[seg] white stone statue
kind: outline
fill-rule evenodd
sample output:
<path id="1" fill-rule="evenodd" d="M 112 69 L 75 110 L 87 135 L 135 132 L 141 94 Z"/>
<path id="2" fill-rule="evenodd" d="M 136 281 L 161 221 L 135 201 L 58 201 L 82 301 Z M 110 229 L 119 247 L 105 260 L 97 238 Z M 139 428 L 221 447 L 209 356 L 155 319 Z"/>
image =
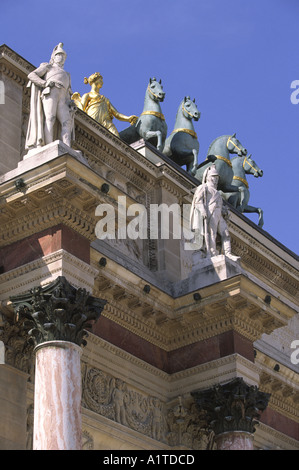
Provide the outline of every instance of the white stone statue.
<path id="1" fill-rule="evenodd" d="M 228 210 L 224 207 L 222 197 L 220 193 L 217 189 L 219 179 L 219 175 L 215 165 L 211 165 L 205 172 L 203 176 L 202 184 L 198 186 L 195 191 L 191 207 L 190 218 L 191 230 L 195 232 L 195 247 L 205 253 L 205 257 L 210 258 L 219 254 L 216 248 L 216 242 L 217 234 L 221 235 L 222 250 L 224 255 L 236 262 L 239 258 L 231 254 L 231 245 L 229 232 L 225 218 L 228 216 Z"/>
<path id="2" fill-rule="evenodd" d="M 31 88 L 30 114 L 25 146 L 27 150 L 34 149 L 53 142 L 54 138 L 54 126 L 57 118 L 61 125 L 61 139 L 66 145 L 70 146 L 74 130 L 74 115 L 76 108 L 75 104 L 71 99 L 72 94 L 70 74 L 64 70 L 64 65 L 66 58 L 66 53 L 63 48 L 63 44 L 59 43 L 54 49 L 49 63 L 43 63 L 36 69 L 28 75 L 29 82 L 27 86 Z"/>

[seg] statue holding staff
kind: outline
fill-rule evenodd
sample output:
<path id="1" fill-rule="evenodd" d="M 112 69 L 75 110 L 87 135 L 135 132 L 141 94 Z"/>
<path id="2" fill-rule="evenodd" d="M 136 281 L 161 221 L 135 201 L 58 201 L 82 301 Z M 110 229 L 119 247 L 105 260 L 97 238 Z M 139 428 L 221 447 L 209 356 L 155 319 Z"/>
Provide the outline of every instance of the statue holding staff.
<path id="1" fill-rule="evenodd" d="M 27 86 L 31 88 L 30 113 L 25 146 L 28 150 L 41 147 L 54 141 L 54 126 L 57 118 L 61 125 L 61 139 L 66 145 L 71 146 L 71 141 L 74 137 L 74 116 L 76 108 L 74 103 L 71 99 L 72 92 L 70 74 L 64 70 L 64 65 L 66 58 L 66 53 L 63 48 L 63 43 L 59 43 L 53 50 L 50 61 L 42 64 L 28 75 L 29 82 Z"/>
<path id="2" fill-rule="evenodd" d="M 209 258 L 219 255 L 216 246 L 217 233 L 221 238 L 222 250 L 224 255 L 236 262 L 239 258 L 231 254 L 231 246 L 230 237 L 226 221 L 228 215 L 228 211 L 224 206 L 222 197 L 220 193 L 217 189 L 219 179 L 219 175 L 215 165 L 211 165 L 205 172 L 203 176 L 203 180 L 202 184 L 198 186 L 194 194 L 190 214 L 191 230 L 195 232 L 195 244 L 196 248 L 204 252 L 206 257 Z"/>

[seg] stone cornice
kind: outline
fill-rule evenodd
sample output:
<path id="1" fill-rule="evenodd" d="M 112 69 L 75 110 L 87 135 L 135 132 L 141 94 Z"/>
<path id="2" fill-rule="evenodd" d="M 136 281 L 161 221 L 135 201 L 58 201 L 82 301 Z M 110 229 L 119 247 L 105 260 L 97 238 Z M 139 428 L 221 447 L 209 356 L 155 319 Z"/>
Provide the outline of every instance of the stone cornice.
<path id="1" fill-rule="evenodd" d="M 285 263 L 272 252 L 265 250 L 264 254 L 260 254 L 257 250 L 232 236 L 232 245 L 234 252 L 241 257 L 242 262 L 242 266 L 255 275 L 258 273 L 263 278 L 264 282 L 267 282 L 280 289 L 281 293 L 286 294 L 295 299 L 298 298 L 299 286 L 298 271 L 293 267 Z"/>
<path id="2" fill-rule="evenodd" d="M 278 363 L 276 359 L 272 358 L 257 350 L 256 353 L 256 364 L 259 369 L 260 381 L 260 389 L 272 395 L 269 402 L 269 407 L 298 423 L 299 423 L 299 411 L 298 407 L 299 399 L 299 375 L 293 370 L 280 363 Z"/>
<path id="3" fill-rule="evenodd" d="M 254 438 L 254 443 L 257 448 L 265 450 L 299 450 L 299 444 L 298 440 L 296 440 L 280 432 L 261 422 L 260 422 L 255 433 Z"/>
<path id="4" fill-rule="evenodd" d="M 33 69 L 34 71 L 34 66 L 24 59 L 19 55 L 7 46 L 4 44 L 0 46 L 0 72 L 2 72 L 18 83 L 23 86 L 27 83 L 27 76 Z"/>
<path id="5" fill-rule="evenodd" d="M 177 298 L 168 293 L 163 292 L 156 286 L 151 286 L 151 291 L 145 295 L 143 289 L 145 283 L 137 275 L 129 274 L 127 270 L 119 266 L 115 267 L 110 259 L 108 265 L 100 271 L 98 277 L 95 281 L 95 295 L 104 295 L 109 301 L 109 305 L 102 315 L 149 342 L 167 351 L 179 348 L 214 336 L 230 330 L 234 330 L 250 340 L 254 341 L 261 337 L 263 333 L 269 334 L 275 329 L 286 325 L 295 312 L 288 305 L 277 299 L 273 299 L 271 306 L 263 301 L 267 292 L 254 282 L 241 275 L 202 289 L 200 303 L 193 299 L 193 291 Z M 94 267 L 100 257 L 100 253 L 92 252 Z M 114 274 L 116 268 L 118 273 L 117 279 Z"/>
<path id="6" fill-rule="evenodd" d="M 94 229 L 95 223 L 94 219 L 74 205 L 69 203 L 68 199 L 64 198 L 58 202 L 53 202 L 42 206 L 38 208 L 31 207 L 30 215 L 26 214 L 15 215 L 11 212 L 6 210 L 6 222 L 2 223 L 0 232 L 2 240 L 2 246 L 10 244 L 45 229 L 56 225 L 62 223 L 75 230 L 85 237 L 91 240 L 95 239 Z"/>
<path id="7" fill-rule="evenodd" d="M 96 238 L 94 230 L 96 222 L 95 209 L 100 202 L 107 202 L 114 203 L 118 195 L 123 194 L 111 185 L 109 195 L 105 195 L 100 189 L 105 180 L 97 175 L 92 170 L 68 155 L 62 155 L 38 167 L 29 167 L 25 173 L 16 170 L 11 172 L 8 178 L 1 183 L 0 215 L 1 225 L 0 229 L 2 246 L 13 242 L 61 222 L 73 228 L 84 236 L 92 240 Z M 15 181 L 22 176 L 25 185 L 23 190 L 16 189 Z M 128 202 L 132 199 L 128 196 Z"/>
<path id="8" fill-rule="evenodd" d="M 130 274 L 131 280 L 128 284 L 128 270 L 115 265 L 102 271 L 103 277 L 96 291 L 100 296 L 106 284 L 109 288 L 107 294 L 112 301 L 106 314 L 114 321 L 140 335 L 147 340 L 167 349 L 190 344 L 199 339 L 208 338 L 218 333 L 234 329 L 251 340 L 255 340 L 265 332 L 269 334 L 274 329 L 284 325 L 290 315 L 290 309 L 280 300 L 274 298 L 269 306 L 262 302 L 268 292 L 258 286 L 258 283 L 243 279 L 242 283 L 249 283 L 242 293 L 241 309 L 227 302 L 230 280 L 220 286 L 226 285 L 227 293 L 218 293 L 218 298 L 210 297 L 217 293 L 216 286 L 201 290 L 201 303 L 194 302 L 193 292 L 176 300 L 173 306 L 173 296 L 163 294 L 157 283 L 156 297 L 150 295 L 145 298 L 143 291 L 144 281 L 137 275 Z M 23 238 L 43 229 L 61 223 L 65 224 L 91 240 L 95 239 L 94 229 L 96 221 L 94 210 L 98 201 L 108 201 L 95 185 L 99 178 L 95 171 L 66 155 L 49 162 L 37 172 L 34 168 L 26 173 L 26 189 L 25 194 L 16 190 L 13 179 L 5 181 L 2 186 L 5 202 L 2 207 L 2 222 L 1 227 L 3 246 Z M 110 202 L 115 200 L 117 194 L 122 194 L 118 188 L 111 188 Z M 118 298 L 117 289 L 125 289 L 124 300 Z M 215 306 L 206 305 L 205 291 Z M 161 343 L 163 337 L 167 337 L 166 345 Z M 96 264 L 101 255 L 96 252 Z M 250 292 L 256 291 L 255 295 L 244 294 Z M 116 269 L 118 273 L 118 279 L 115 278 Z M 167 319 L 167 327 L 163 325 Z"/>
<path id="9" fill-rule="evenodd" d="M 82 287 L 83 282 L 91 293 L 93 289 L 93 281 L 98 271 L 83 261 L 62 249 L 31 262 L 25 264 L 17 268 L 0 275 L 1 291 L 0 298 L 3 306 L 6 306 L 10 295 L 22 293 L 27 291 L 37 284 L 44 286 L 48 284 L 63 272 L 67 277 L 72 279 L 73 285 L 77 288 Z M 92 279 L 92 285 L 87 282 Z M 78 274 L 80 271 L 80 277 Z"/>
<path id="10" fill-rule="evenodd" d="M 238 354 L 235 354 L 211 361 L 171 374 L 169 374 L 99 337 L 89 332 L 87 344 L 83 351 L 82 360 L 91 366 L 104 370 L 111 371 L 112 368 L 118 376 L 124 379 L 127 375 L 127 371 L 123 364 L 130 364 L 130 368 L 136 369 L 136 373 L 130 374 L 130 381 L 134 386 L 138 382 L 139 387 L 146 389 L 146 387 L 157 387 L 162 397 L 164 393 L 167 398 L 171 399 L 179 395 L 184 396 L 189 399 L 189 392 L 196 387 L 203 387 L 225 382 L 229 379 L 237 376 L 241 367 L 246 376 L 249 383 L 256 384 L 258 380 L 258 367 L 253 363 Z"/>
<path id="11" fill-rule="evenodd" d="M 157 186 L 157 182 L 178 198 L 186 196 L 194 185 L 189 181 L 188 176 L 181 175 L 177 170 L 167 163 L 160 164 L 155 164 L 128 145 L 119 138 L 113 135 L 106 129 L 83 112 L 79 110 L 76 115 L 76 148 L 82 151 L 90 164 L 97 172 L 104 173 L 109 169 L 116 172 L 121 176 L 128 180 L 138 188 L 143 191 L 149 191 Z"/>
<path id="12" fill-rule="evenodd" d="M 261 277 L 264 281 L 280 289 L 282 294 L 292 297 L 298 301 L 299 297 L 299 262 L 298 257 L 271 242 L 264 234 L 254 230 L 249 224 L 245 224 L 243 220 L 231 213 L 231 219 L 229 226 L 232 242 L 233 252 L 241 257 L 243 267 L 250 272 Z"/>
<path id="13" fill-rule="evenodd" d="M 258 232 L 255 233 L 256 237 L 253 237 L 254 230 L 249 226 L 246 227 L 245 224 L 239 225 L 240 220 L 234 217 L 234 223 L 229 221 L 228 223 L 231 235 L 246 242 L 246 246 L 247 246 L 253 249 L 260 255 L 272 260 L 284 270 L 289 270 L 298 280 L 299 276 L 298 268 L 299 266 L 299 260 L 297 256 L 293 254 L 290 254 L 289 250 L 285 250 L 274 246 L 274 243 L 269 242 L 268 238 Z"/>

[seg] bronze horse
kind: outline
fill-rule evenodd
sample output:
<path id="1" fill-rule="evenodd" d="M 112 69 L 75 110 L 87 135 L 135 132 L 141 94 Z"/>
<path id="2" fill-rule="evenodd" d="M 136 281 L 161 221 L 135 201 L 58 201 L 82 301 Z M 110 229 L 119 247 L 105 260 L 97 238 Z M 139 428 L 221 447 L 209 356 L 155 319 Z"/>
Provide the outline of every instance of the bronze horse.
<path id="1" fill-rule="evenodd" d="M 163 102 L 165 97 L 161 81 L 158 81 L 154 78 L 150 79 L 146 90 L 143 110 L 136 123 L 130 127 L 120 132 L 121 139 L 130 144 L 142 138 L 156 147 L 160 151 L 164 150 L 163 149 L 167 133 L 167 127 L 164 116 L 159 102 Z"/>
<path id="2" fill-rule="evenodd" d="M 194 175 L 197 169 L 197 161 L 199 148 L 199 144 L 197 139 L 197 135 L 194 129 L 193 120 L 198 121 L 200 114 L 195 103 L 195 99 L 191 100 L 189 96 L 183 99 L 179 106 L 176 117 L 174 129 L 168 138 L 167 137 L 163 151 L 163 154 L 172 159 L 173 161 L 181 166 L 186 165 L 187 172 Z"/>
<path id="3" fill-rule="evenodd" d="M 207 164 L 201 163 L 198 167 L 195 176 L 201 183 L 203 175 L 206 169 L 214 162 L 219 175 L 218 189 L 225 193 L 230 192 L 236 192 L 244 190 L 232 184 L 234 174 L 230 157 L 231 154 L 236 154 L 241 157 L 247 155 L 247 150 L 242 145 L 236 137 L 236 134 L 231 135 L 224 135 L 217 138 L 212 142 L 208 150 Z"/>

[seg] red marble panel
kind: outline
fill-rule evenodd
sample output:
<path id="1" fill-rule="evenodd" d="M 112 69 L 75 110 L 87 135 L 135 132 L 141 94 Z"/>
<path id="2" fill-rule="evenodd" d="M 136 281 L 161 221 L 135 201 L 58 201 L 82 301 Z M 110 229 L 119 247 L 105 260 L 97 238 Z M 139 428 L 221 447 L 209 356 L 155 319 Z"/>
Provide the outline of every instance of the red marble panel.
<path id="1" fill-rule="evenodd" d="M 120 348 L 158 368 L 170 374 L 174 373 L 236 353 L 242 355 L 242 351 L 246 353 L 245 358 L 249 356 L 253 358 L 253 348 L 251 343 L 236 333 L 230 331 L 174 350 L 167 353 L 165 350 L 158 347 L 110 320 L 102 316 L 93 327 L 93 333 Z M 250 348 L 250 354 L 247 352 Z"/>
<path id="2" fill-rule="evenodd" d="M 0 249 L 0 264 L 2 272 L 6 272 L 50 254 L 63 249 L 87 263 L 90 263 L 90 244 L 88 240 L 70 228 L 61 224 L 50 228 L 7 246 Z"/>
<path id="3" fill-rule="evenodd" d="M 167 352 L 156 346 L 148 342 L 142 338 L 110 320 L 102 316 L 93 326 L 92 331 L 93 333 L 112 344 L 122 349 L 144 361 L 166 372 L 168 371 L 167 362 Z"/>
<path id="4" fill-rule="evenodd" d="M 219 341 L 220 357 L 222 357 L 236 353 L 237 353 L 251 361 L 254 362 L 254 350 L 252 341 L 251 341 L 236 331 L 231 330 L 227 332 L 219 335 Z"/>
<path id="5" fill-rule="evenodd" d="M 291 419 L 270 408 L 269 404 L 265 411 L 262 413 L 260 421 L 265 424 L 274 429 L 294 439 L 299 440 L 299 423 L 297 423 Z"/>

